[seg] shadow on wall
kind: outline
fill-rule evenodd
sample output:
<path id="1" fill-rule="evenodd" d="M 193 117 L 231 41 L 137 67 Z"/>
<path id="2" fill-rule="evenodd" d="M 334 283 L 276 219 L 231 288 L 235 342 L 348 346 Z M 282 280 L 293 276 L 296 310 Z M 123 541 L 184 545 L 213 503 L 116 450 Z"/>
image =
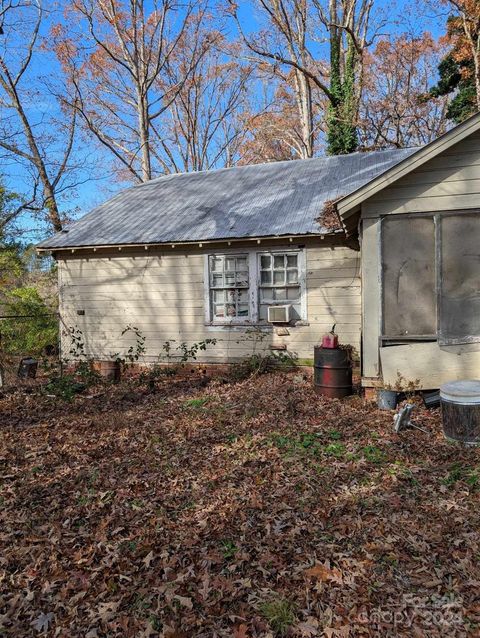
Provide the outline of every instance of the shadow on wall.
<path id="1" fill-rule="evenodd" d="M 298 354 L 301 360 L 313 358 L 313 347 L 335 323 L 342 344 L 350 344 L 359 349 L 361 310 L 359 270 L 359 253 L 343 246 L 307 248 L 307 285 L 308 325 L 289 329 L 290 335 L 281 339 L 269 328 L 260 332 L 251 328 L 224 328 L 205 325 L 204 292 L 204 253 L 129 253 L 107 257 L 70 257 L 59 264 L 61 275 L 61 314 L 65 326 L 77 326 L 84 335 L 86 355 L 96 358 L 110 358 L 117 353 L 124 354 L 128 348 L 136 346 L 133 333 L 120 335 L 127 325 L 136 326 L 146 338 L 146 362 L 154 362 L 162 354 L 164 342 L 173 340 L 173 349 L 183 342 L 190 346 L 206 339 L 215 339 L 217 343 L 208 349 L 199 360 L 217 362 L 240 360 L 256 352 L 263 351 L 285 344 L 292 355 Z M 68 341 L 63 339 L 63 352 L 68 354 Z"/>
<path id="2" fill-rule="evenodd" d="M 171 356 L 179 356 L 178 348 L 183 341 L 188 348 L 209 338 L 217 341 L 197 358 L 201 361 L 221 362 L 228 360 L 239 360 L 256 352 L 269 351 L 272 345 L 272 331 L 245 329 L 217 329 L 205 326 L 203 268 L 204 255 L 199 253 L 132 255 L 125 254 L 121 256 L 107 257 L 70 258 L 61 262 L 60 310 L 64 327 L 77 326 L 83 334 L 86 356 L 98 359 L 112 359 L 118 354 L 123 356 L 131 346 L 135 348 L 136 338 L 133 332 L 121 334 L 128 325 L 136 327 L 146 337 L 144 362 L 155 362 L 166 357 L 165 342 L 170 342 Z M 64 328 L 62 338 L 63 356 L 68 356 L 70 342 Z"/>

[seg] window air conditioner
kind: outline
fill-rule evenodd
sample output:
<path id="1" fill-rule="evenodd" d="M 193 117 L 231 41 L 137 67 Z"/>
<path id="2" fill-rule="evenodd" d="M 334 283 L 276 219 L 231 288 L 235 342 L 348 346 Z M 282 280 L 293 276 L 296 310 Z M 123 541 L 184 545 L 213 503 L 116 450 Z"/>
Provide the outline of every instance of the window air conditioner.
<path id="1" fill-rule="evenodd" d="M 290 313 L 291 305 L 280 305 L 278 306 L 268 306 L 267 311 L 267 319 L 269 323 L 288 323 L 290 320 Z"/>

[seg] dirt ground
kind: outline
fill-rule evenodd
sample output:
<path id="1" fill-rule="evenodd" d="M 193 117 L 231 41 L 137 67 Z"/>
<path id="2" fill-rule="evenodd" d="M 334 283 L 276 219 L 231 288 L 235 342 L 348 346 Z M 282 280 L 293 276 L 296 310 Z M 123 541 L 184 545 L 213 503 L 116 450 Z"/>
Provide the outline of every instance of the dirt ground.
<path id="1" fill-rule="evenodd" d="M 0 636 L 122 637 L 209 638 L 396 636 L 480 636 L 480 461 L 479 450 L 448 443 L 442 436 L 439 411 L 416 410 L 415 419 L 429 434 L 411 430 L 395 435 L 390 412 L 381 412 L 357 396 L 341 401 L 317 397 L 310 380 L 295 372 L 260 375 L 238 383 L 195 377 L 162 379 L 154 393 L 133 379 L 115 386 L 96 386 L 67 401 L 41 394 L 37 386 L 3 393 L 0 399 Z"/>

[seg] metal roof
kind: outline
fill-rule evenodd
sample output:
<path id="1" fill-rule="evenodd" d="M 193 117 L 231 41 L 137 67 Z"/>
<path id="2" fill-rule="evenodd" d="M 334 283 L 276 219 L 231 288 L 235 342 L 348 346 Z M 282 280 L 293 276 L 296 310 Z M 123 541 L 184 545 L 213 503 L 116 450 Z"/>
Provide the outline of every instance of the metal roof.
<path id="1" fill-rule="evenodd" d="M 71 247 L 182 242 L 310 234 L 321 235 L 331 233 L 329 229 L 320 225 L 316 219 L 321 215 L 326 203 L 353 192 L 413 153 L 417 149 L 394 149 L 374 152 L 245 166 L 202 172 L 167 175 L 123 191 L 70 225 L 65 230 L 42 242 L 38 247 L 45 249 L 58 249 Z"/>

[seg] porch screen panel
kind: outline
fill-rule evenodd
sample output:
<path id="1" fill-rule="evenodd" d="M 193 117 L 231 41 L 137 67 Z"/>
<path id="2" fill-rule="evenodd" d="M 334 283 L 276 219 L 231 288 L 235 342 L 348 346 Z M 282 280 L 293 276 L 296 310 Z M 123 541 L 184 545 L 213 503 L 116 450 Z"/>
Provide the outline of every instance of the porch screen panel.
<path id="1" fill-rule="evenodd" d="M 439 343 L 464 343 L 480 341 L 480 213 L 460 213 L 459 214 L 442 216 L 440 221 L 441 227 L 441 269 L 439 299 Z"/>
<path id="2" fill-rule="evenodd" d="M 383 277 L 382 281 L 383 299 L 383 332 L 384 337 L 433 336 L 437 333 L 435 279 L 435 234 L 433 217 L 401 217 L 393 215 L 382 219 L 382 267 Z"/>

